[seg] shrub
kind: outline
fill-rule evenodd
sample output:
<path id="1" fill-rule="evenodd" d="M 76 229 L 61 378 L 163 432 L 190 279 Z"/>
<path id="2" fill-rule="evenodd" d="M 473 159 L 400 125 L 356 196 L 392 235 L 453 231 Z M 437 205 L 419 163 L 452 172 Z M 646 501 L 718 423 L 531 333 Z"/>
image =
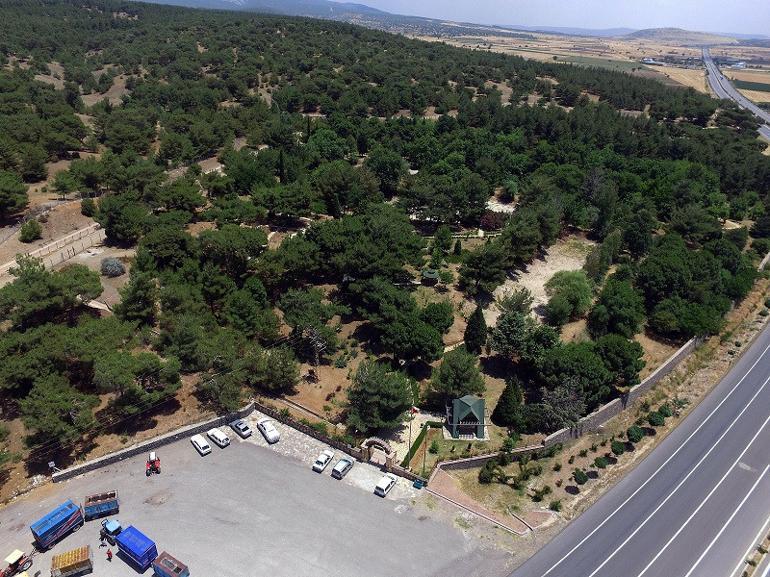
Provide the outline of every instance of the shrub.
<path id="1" fill-rule="evenodd" d="M 547 485 L 542 488 L 534 491 L 531 497 L 533 502 L 541 502 L 545 496 L 551 494 L 552 490 L 550 486 Z"/>
<path id="2" fill-rule="evenodd" d="M 116 258 L 113 257 L 110 257 L 102 259 L 100 269 L 102 275 L 111 278 L 117 277 L 126 273 L 125 268 L 122 262 Z"/>
<path id="3" fill-rule="evenodd" d="M 613 454 L 617 456 L 621 456 L 625 451 L 625 444 L 620 441 L 613 441 L 611 444 L 611 450 Z"/>
<path id="4" fill-rule="evenodd" d="M 588 452 L 587 449 L 583 449 L 579 451 L 579 456 L 582 458 L 586 457 Z"/>
<path id="5" fill-rule="evenodd" d="M 647 420 L 650 426 L 655 427 L 659 427 L 665 425 L 665 417 L 657 411 L 653 411 L 648 414 Z"/>
<path id="6" fill-rule="evenodd" d="M 549 505 L 549 509 L 552 511 L 557 512 L 561 511 L 562 505 L 560 500 L 552 500 Z"/>
<path id="7" fill-rule="evenodd" d="M 642 440 L 645 435 L 644 430 L 640 427 L 635 425 L 627 429 L 626 435 L 629 441 L 634 444 L 638 443 Z"/>
<path id="8" fill-rule="evenodd" d="M 497 465 L 495 460 L 490 460 L 482 467 L 478 474 L 478 479 L 479 483 L 484 484 L 489 484 L 493 481 L 495 469 Z"/>
<path id="9" fill-rule="evenodd" d="M 568 464 L 573 464 L 575 459 L 575 456 L 573 455 L 571 455 L 568 460 Z"/>
<path id="10" fill-rule="evenodd" d="M 608 466 L 609 462 L 606 457 L 600 456 L 602 457 L 598 457 L 594 460 L 594 464 L 597 469 L 604 469 Z"/>
<path id="11" fill-rule="evenodd" d="M 580 468 L 576 468 L 573 472 L 573 479 L 577 485 L 584 485 L 589 479 L 586 473 Z"/>
<path id="12" fill-rule="evenodd" d="M 562 468 L 562 464 L 560 463 L 555 463 L 553 466 L 553 471 L 557 472 L 561 470 Z"/>
<path id="13" fill-rule="evenodd" d="M 670 418 L 673 414 L 673 413 L 669 405 L 667 404 L 663 404 L 658 408 L 658 412 L 665 418 Z"/>
<path id="14" fill-rule="evenodd" d="M 433 440 L 430 445 L 430 446 L 428 450 L 431 454 L 438 454 L 440 448 L 438 442 L 435 440 Z"/>
<path id="15" fill-rule="evenodd" d="M 96 205 L 93 199 L 89 197 L 81 199 L 81 214 L 87 217 L 93 217 L 96 213 Z"/>
<path id="16" fill-rule="evenodd" d="M 42 226 L 37 220 L 31 219 L 23 224 L 20 230 L 19 239 L 21 242 L 28 243 L 41 238 L 42 236 Z"/>

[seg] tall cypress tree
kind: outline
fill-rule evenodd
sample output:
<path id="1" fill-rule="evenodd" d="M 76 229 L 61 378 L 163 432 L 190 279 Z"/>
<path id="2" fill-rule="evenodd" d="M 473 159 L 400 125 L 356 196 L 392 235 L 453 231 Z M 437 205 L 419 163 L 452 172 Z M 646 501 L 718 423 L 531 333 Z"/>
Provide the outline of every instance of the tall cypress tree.
<path id="1" fill-rule="evenodd" d="M 487 328 L 481 307 L 477 305 L 475 310 L 469 319 L 464 335 L 465 346 L 468 352 L 479 355 L 487 340 Z"/>

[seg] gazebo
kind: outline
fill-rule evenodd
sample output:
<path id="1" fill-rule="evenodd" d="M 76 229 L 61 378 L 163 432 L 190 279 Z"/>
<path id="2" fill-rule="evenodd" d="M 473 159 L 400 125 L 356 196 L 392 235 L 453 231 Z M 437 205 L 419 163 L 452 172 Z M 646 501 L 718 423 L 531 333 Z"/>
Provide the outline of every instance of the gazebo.
<path id="1" fill-rule="evenodd" d="M 447 406 L 447 424 L 451 437 L 455 439 L 466 438 L 471 438 L 484 439 L 486 423 L 485 416 L 485 402 L 483 398 L 473 395 L 468 395 L 453 400 L 451 405 Z"/>

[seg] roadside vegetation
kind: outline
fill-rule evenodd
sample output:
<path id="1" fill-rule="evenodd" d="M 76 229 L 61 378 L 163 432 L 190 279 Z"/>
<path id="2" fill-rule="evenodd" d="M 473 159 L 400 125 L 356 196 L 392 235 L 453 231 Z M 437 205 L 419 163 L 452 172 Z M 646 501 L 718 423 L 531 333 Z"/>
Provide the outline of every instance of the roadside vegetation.
<path id="1" fill-rule="evenodd" d="M 393 429 L 414 404 L 442 410 L 453 397 L 486 393 L 496 378 L 501 393 L 489 399 L 498 443 L 565 427 L 638 383 L 645 350 L 634 338 L 643 332 L 673 344 L 719 331 L 723 315 L 754 286 L 756 258 L 768 249 L 770 162 L 755 139 L 753 119 L 726 103 L 617 72 L 573 67 L 430 44 L 339 23 L 230 13 L 212 13 L 125 2 L 11 0 L 3 5 L 0 103 L 0 219 L 17 219 L 27 204 L 27 184 L 45 179 L 48 162 L 90 151 L 96 155 L 75 160 L 54 179 L 58 194 L 83 196 L 81 210 L 104 226 L 109 244 L 135 250 L 131 263 L 104 262 L 105 277 L 129 275 L 113 314 L 98 314 L 86 304 L 103 292 L 99 275 L 80 264 L 49 272 L 37 260 L 20 258 L 13 282 L 0 289 L 0 389 L 22 417 L 32 461 L 45 462 L 54 454 L 70 460 L 105 430 L 119 430 L 138 416 L 166 409 L 186 378 L 192 380 L 199 403 L 219 412 L 237 408 L 247 396 L 314 395 L 315 410 L 357 436 Z M 524 290 L 498 298 L 499 318 L 488 326 L 484 314 L 506 280 L 521 272 L 569 233 L 589 237 L 593 246 L 582 270 L 557 272 L 545 285 L 547 304 L 532 316 L 533 297 Z M 34 79 L 56 61 L 63 71 L 62 89 Z M 565 324 L 586 321 L 585 338 L 562 340 Z M 119 102 L 103 97 L 119 81 L 126 88 Z M 442 442 L 426 434 L 434 455 L 443 454 Z M 488 210 L 490 199 L 511 208 L 503 213 Z M 617 113 L 620 108 L 649 112 L 632 118 Z M 543 97 L 534 106 L 525 104 L 533 90 Z M 507 85 L 507 99 L 490 81 Z M 204 173 L 198 161 L 216 163 Z M 494 234 L 479 240 L 478 228 Z M 740 222 L 726 231 L 726 219 Z"/>

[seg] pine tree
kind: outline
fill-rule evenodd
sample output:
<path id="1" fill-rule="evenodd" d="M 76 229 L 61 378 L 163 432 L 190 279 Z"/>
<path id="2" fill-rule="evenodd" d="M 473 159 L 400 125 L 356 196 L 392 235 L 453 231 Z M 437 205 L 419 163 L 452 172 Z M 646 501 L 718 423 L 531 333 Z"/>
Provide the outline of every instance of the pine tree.
<path id="1" fill-rule="evenodd" d="M 156 281 L 152 274 L 143 272 L 136 274 L 132 274 L 130 282 L 121 290 L 121 301 L 115 309 L 116 315 L 123 320 L 131 322 L 136 321 L 146 325 L 154 325 L 157 315 L 157 307 L 158 291 Z"/>
<path id="2" fill-rule="evenodd" d="M 505 387 L 491 416 L 493 423 L 519 431 L 524 430 L 523 393 L 521 383 L 517 377 L 512 377 L 508 379 Z"/>
<path id="3" fill-rule="evenodd" d="M 487 340 L 487 328 L 483 313 L 481 306 L 477 306 L 475 310 L 469 319 L 464 335 L 464 339 L 466 348 L 470 353 L 479 355 Z"/>

